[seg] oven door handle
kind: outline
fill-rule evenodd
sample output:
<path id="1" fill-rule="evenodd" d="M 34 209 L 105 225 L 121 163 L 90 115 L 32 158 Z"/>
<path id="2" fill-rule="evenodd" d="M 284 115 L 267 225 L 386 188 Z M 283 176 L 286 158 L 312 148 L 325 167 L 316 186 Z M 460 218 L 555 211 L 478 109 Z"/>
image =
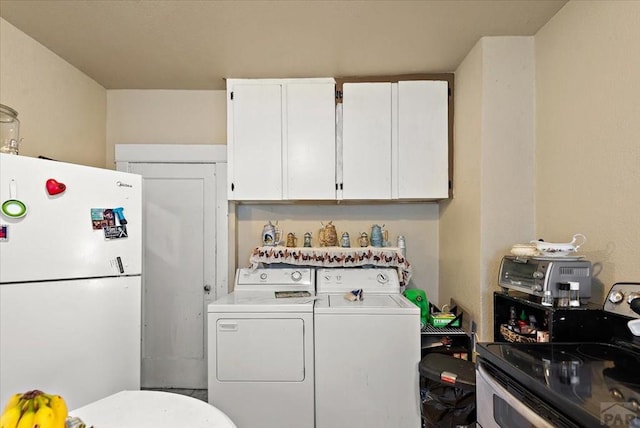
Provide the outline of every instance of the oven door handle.
<path id="1" fill-rule="evenodd" d="M 494 380 L 484 369 L 481 364 L 478 364 L 478 373 L 482 379 L 494 393 L 505 401 L 527 421 L 537 428 L 554 428 L 554 425 L 551 424 L 546 420 L 541 417 L 522 402 L 514 398 L 505 388 Z"/>

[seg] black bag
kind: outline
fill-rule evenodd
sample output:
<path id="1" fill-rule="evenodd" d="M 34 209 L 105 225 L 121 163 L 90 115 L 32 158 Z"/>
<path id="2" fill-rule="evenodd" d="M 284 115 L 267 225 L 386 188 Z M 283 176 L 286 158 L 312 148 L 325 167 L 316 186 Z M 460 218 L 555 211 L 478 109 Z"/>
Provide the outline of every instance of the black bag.
<path id="1" fill-rule="evenodd" d="M 472 362 L 437 353 L 426 354 L 419 364 L 421 392 L 421 412 L 425 428 L 453 428 L 457 426 L 464 426 L 473 424 L 476 420 L 475 366 Z M 441 376 L 443 372 L 452 374 L 456 377 L 453 383 L 443 380 Z"/>

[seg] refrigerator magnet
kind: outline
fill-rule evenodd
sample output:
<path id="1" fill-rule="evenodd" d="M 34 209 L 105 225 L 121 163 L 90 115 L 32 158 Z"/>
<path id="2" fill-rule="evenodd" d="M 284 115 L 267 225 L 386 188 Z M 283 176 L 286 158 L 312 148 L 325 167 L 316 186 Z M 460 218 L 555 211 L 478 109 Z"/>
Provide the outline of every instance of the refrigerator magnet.
<path id="1" fill-rule="evenodd" d="M 3 201 L 0 209 L 3 215 L 9 218 L 15 219 L 24 217 L 27 212 L 27 207 L 25 203 L 17 199 L 16 195 L 17 193 L 17 185 L 15 180 L 11 178 L 10 185 L 10 199 Z"/>
<path id="2" fill-rule="evenodd" d="M 91 214 L 92 228 L 95 230 L 100 230 L 104 227 L 102 227 L 103 215 L 103 209 L 101 208 L 93 208 L 90 210 Z"/>
<path id="3" fill-rule="evenodd" d="M 21 218 L 25 216 L 27 211 L 27 207 L 23 202 L 16 199 L 10 199 L 3 202 L 1 208 L 2 212 L 6 217 L 11 218 Z"/>
<path id="4" fill-rule="evenodd" d="M 1 226 L 0 224 L 0 241 L 8 241 L 8 225 L 6 225 L 2 224 Z"/>
<path id="5" fill-rule="evenodd" d="M 93 208 L 91 210 L 91 216 L 92 226 L 94 230 L 102 230 L 106 228 L 115 226 L 115 219 L 113 209 Z"/>
<path id="6" fill-rule="evenodd" d="M 50 196 L 54 196 L 63 193 L 66 189 L 66 185 L 52 178 L 51 178 L 46 181 L 46 189 L 48 193 Z"/>
<path id="7" fill-rule="evenodd" d="M 128 237 L 126 226 L 109 226 L 104 228 L 104 235 L 106 240 L 120 239 Z"/>

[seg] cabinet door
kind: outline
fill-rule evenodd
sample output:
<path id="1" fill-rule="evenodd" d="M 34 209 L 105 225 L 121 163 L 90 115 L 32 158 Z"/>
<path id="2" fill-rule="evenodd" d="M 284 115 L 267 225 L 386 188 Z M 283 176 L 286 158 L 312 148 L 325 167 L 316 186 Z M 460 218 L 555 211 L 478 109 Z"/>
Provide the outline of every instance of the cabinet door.
<path id="1" fill-rule="evenodd" d="M 391 198 L 391 150 L 392 128 L 392 96 L 391 83 L 383 82 L 379 83 L 344 83 L 343 88 L 342 188 L 342 199 L 382 200 Z"/>
<path id="2" fill-rule="evenodd" d="M 394 197 L 401 199 L 418 199 L 447 198 L 449 194 L 448 187 L 448 85 L 446 81 L 399 81 L 398 86 L 398 152 L 397 174 L 394 174 Z"/>
<path id="3" fill-rule="evenodd" d="M 299 200 L 324 200 L 336 198 L 336 187 L 335 110 L 335 83 L 290 83 L 285 86 L 286 96 L 286 122 L 283 152 L 284 172 L 284 199 Z"/>
<path id="4" fill-rule="evenodd" d="M 282 85 L 273 83 L 251 84 L 238 84 L 231 86 L 228 101 L 228 176 L 230 189 L 229 200 L 282 200 Z"/>

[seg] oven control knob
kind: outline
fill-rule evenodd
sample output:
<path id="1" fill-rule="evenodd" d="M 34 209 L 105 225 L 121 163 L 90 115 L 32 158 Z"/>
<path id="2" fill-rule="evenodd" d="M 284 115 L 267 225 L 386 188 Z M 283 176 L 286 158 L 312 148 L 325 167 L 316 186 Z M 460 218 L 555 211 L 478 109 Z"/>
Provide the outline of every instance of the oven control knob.
<path id="1" fill-rule="evenodd" d="M 627 301 L 630 305 L 633 300 L 638 299 L 640 298 L 640 293 L 636 292 L 633 292 L 629 294 L 627 298 Z"/>
<path id="2" fill-rule="evenodd" d="M 612 397 L 616 399 L 617 400 L 623 400 L 624 398 L 624 396 L 621 391 L 615 388 L 611 388 L 609 391 Z"/>
<path id="3" fill-rule="evenodd" d="M 634 292 L 628 295 L 628 302 L 630 306 L 633 311 L 640 315 L 640 293 L 636 292 Z"/>
<path id="4" fill-rule="evenodd" d="M 262 280 L 266 280 L 268 275 L 266 274 L 268 273 L 264 273 L 264 272 L 260 274 L 259 277 Z"/>
<path id="5" fill-rule="evenodd" d="M 291 275 L 291 279 L 296 282 L 301 280 L 302 279 L 302 275 L 300 271 L 293 271 Z"/>
<path id="6" fill-rule="evenodd" d="M 617 304 L 623 301 L 624 297 L 624 294 L 619 290 L 617 290 L 610 293 L 609 297 L 609 301 L 612 303 Z"/>
<path id="7" fill-rule="evenodd" d="M 533 286 L 533 291 L 539 292 L 542 291 L 542 286 L 539 284 L 537 284 Z"/>
<path id="8" fill-rule="evenodd" d="M 533 273 L 533 278 L 536 279 L 543 279 L 544 277 L 544 273 L 539 271 L 537 271 Z"/>

